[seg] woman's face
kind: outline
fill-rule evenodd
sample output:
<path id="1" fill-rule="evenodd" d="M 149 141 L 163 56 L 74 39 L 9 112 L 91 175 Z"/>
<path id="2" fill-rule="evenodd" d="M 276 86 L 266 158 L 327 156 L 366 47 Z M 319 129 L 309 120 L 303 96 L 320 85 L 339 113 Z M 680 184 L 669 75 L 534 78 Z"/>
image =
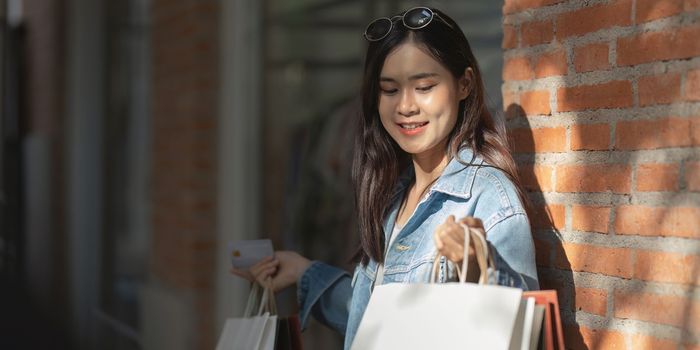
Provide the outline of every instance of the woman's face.
<path id="1" fill-rule="evenodd" d="M 456 124 L 459 102 L 468 96 L 468 74 L 459 80 L 454 78 L 450 72 L 431 56 L 414 43 L 408 42 L 399 46 L 386 57 L 380 76 L 379 115 L 385 129 L 404 151 L 415 156 L 444 155 L 447 137 Z"/>

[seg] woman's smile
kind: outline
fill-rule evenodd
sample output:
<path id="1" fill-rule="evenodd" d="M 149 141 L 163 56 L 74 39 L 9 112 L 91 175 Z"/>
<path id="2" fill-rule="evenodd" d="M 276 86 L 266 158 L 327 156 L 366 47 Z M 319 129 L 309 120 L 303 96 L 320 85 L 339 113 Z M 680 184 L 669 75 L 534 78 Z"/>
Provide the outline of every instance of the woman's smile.
<path id="1" fill-rule="evenodd" d="M 426 129 L 429 122 L 416 122 L 396 123 L 399 127 L 402 134 L 410 136 L 416 135 L 422 132 Z"/>

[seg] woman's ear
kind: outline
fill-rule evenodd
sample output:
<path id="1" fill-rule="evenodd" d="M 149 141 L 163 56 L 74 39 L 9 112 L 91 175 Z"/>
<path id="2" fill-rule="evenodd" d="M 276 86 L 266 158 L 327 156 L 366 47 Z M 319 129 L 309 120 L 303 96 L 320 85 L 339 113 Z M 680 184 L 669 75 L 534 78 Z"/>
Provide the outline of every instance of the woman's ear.
<path id="1" fill-rule="evenodd" d="M 468 97 L 472 89 L 473 84 L 474 80 L 474 75 L 473 71 L 471 67 L 467 67 L 465 70 L 463 75 L 459 78 L 458 83 L 458 92 L 457 94 L 460 101 Z"/>

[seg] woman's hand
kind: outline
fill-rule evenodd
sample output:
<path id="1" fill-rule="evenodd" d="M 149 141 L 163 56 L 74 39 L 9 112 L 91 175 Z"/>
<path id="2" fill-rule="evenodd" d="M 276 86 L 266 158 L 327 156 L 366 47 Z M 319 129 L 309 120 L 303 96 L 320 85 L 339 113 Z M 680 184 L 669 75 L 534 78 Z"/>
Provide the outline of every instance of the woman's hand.
<path id="1" fill-rule="evenodd" d="M 465 217 L 456 223 L 454 215 L 450 215 L 444 223 L 439 226 L 434 233 L 434 241 L 439 254 L 444 256 L 455 264 L 461 264 L 463 259 L 465 238 L 464 228 L 460 224 L 460 222 L 464 224 L 473 229 L 479 230 L 485 235 L 482 220 L 472 217 Z M 468 250 L 469 268 L 467 275 L 467 281 L 477 281 L 479 272 L 477 264 L 473 242 L 472 240 Z"/>
<path id="2" fill-rule="evenodd" d="M 279 291 L 296 283 L 306 269 L 311 263 L 309 260 L 295 252 L 289 251 L 277 251 L 273 256 L 267 257 L 251 267 L 249 270 L 242 270 L 231 268 L 230 272 L 234 275 L 241 277 L 251 282 L 256 281 L 264 286 L 268 283 L 267 279 L 272 277 L 272 284 L 275 292 Z"/>

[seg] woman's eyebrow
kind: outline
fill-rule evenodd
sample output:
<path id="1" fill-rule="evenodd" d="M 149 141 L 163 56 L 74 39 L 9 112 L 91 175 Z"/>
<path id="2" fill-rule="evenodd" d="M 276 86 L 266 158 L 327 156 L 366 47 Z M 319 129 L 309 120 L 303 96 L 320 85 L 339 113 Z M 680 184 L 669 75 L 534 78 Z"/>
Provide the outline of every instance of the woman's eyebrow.
<path id="1" fill-rule="evenodd" d="M 436 73 L 432 73 L 426 72 L 424 73 L 420 73 L 413 75 L 412 75 L 407 79 L 412 81 L 414 80 L 418 80 L 431 77 L 436 77 L 440 75 Z M 380 77 L 380 82 L 396 82 L 396 80 L 392 78 L 388 77 Z"/>
<path id="2" fill-rule="evenodd" d="M 436 73 L 429 73 L 425 72 L 427 73 L 420 73 L 413 75 L 409 77 L 409 80 L 417 80 L 431 77 L 435 77 L 439 75 Z"/>

